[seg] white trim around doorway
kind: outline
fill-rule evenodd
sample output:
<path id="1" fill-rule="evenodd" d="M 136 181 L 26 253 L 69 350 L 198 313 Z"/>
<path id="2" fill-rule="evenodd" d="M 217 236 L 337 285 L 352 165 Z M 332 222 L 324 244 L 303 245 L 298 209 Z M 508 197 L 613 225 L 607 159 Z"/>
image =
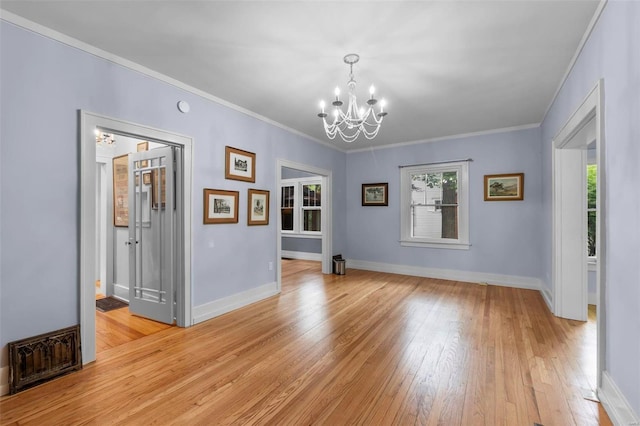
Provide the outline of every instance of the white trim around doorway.
<path id="1" fill-rule="evenodd" d="M 554 314 L 561 317 L 571 317 L 568 312 L 578 313 L 582 318 L 572 318 L 586 320 L 588 287 L 586 277 L 587 267 L 586 256 L 586 225 L 577 230 L 570 226 L 563 226 L 563 215 L 568 212 L 563 208 L 565 197 L 576 191 L 586 193 L 586 185 L 571 177 L 575 170 L 583 165 L 583 173 L 586 173 L 586 156 L 584 152 L 591 141 L 595 141 L 597 171 L 596 206 L 597 215 L 596 232 L 596 251 L 598 259 L 596 266 L 597 336 L 597 388 L 601 389 L 605 362 L 606 320 L 606 307 L 604 300 L 606 289 L 606 261 L 607 257 L 606 242 L 606 185 L 604 115 L 604 81 L 600 80 L 568 120 L 552 141 L 553 176 L 552 181 L 553 191 L 552 204 L 553 224 L 552 269 Z M 582 269 L 586 278 L 582 281 L 566 280 L 563 270 L 571 271 Z M 571 241 L 575 238 L 580 238 L 577 250 L 580 250 L 580 256 L 569 253 L 562 243 Z M 583 215 L 586 210 L 586 200 L 582 206 L 577 206 L 580 210 L 577 214 Z"/>
<path id="2" fill-rule="evenodd" d="M 277 290 L 281 292 L 282 276 L 282 234 L 281 229 L 282 225 L 280 212 L 281 200 L 282 195 L 280 190 L 282 178 L 282 168 L 285 167 L 320 176 L 322 177 L 322 190 L 321 201 L 323 208 L 323 214 L 321 219 L 322 239 L 322 270 L 323 274 L 332 274 L 332 252 L 333 248 L 332 233 L 333 228 L 332 219 L 332 171 L 319 168 L 284 159 L 277 159 L 276 164 L 276 186 L 277 190 L 276 205 L 278 212 L 276 215 L 277 219 L 277 240 L 276 245 L 277 251 L 276 256 L 277 262 L 276 274 L 277 286 Z"/>
<path id="3" fill-rule="evenodd" d="M 80 240 L 79 311 L 80 317 L 83 365 L 96 360 L 95 283 L 96 208 L 95 204 L 96 172 L 96 147 L 94 129 L 99 128 L 142 139 L 160 142 L 181 147 L 183 154 L 183 227 L 183 256 L 182 267 L 183 285 L 177 289 L 176 305 L 176 321 L 178 326 L 185 327 L 192 325 L 191 287 L 191 258 L 192 178 L 193 140 L 189 137 L 138 124 L 99 115 L 81 110 L 79 114 L 80 172 Z"/>

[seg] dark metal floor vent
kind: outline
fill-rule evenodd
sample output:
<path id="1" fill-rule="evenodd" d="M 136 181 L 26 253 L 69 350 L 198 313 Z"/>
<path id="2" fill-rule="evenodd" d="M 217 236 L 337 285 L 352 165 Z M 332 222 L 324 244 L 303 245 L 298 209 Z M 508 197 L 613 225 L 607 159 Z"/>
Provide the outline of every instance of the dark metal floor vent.
<path id="1" fill-rule="evenodd" d="M 9 374 L 10 394 L 14 394 L 20 391 L 59 376 L 82 368 L 80 337 L 80 326 L 74 326 L 9 343 Z"/>

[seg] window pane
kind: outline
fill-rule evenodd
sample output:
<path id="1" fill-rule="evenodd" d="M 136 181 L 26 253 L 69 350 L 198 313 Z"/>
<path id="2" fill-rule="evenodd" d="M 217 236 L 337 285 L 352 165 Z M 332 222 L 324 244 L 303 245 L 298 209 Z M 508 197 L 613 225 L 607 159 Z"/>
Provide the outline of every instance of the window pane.
<path id="1" fill-rule="evenodd" d="M 458 239 L 457 221 L 458 211 L 458 206 L 443 206 L 437 209 L 432 206 L 412 206 L 412 233 L 411 237 L 418 238 L 441 239 L 439 238 L 454 239 Z"/>
<path id="2" fill-rule="evenodd" d="M 321 210 L 317 210 L 303 210 L 303 227 L 304 231 L 312 231 L 321 232 Z"/>
<path id="3" fill-rule="evenodd" d="M 588 249 L 588 256 L 596 256 L 596 211 L 587 211 L 588 227 L 588 233 L 587 237 Z"/>
<path id="4" fill-rule="evenodd" d="M 593 164 L 587 166 L 587 196 L 588 208 L 596 208 L 596 192 L 597 170 L 597 165 Z"/>
<path id="5" fill-rule="evenodd" d="M 457 204 L 458 200 L 457 191 L 457 172 L 444 172 L 442 175 L 442 197 L 441 201 L 442 223 L 442 238 L 458 239 L 458 211 Z"/>
<path id="6" fill-rule="evenodd" d="M 294 186 L 283 186 L 281 189 L 281 207 L 292 208 L 294 207 Z"/>
<path id="7" fill-rule="evenodd" d="M 309 184 L 307 185 L 303 185 L 303 206 L 307 207 L 308 206 L 321 206 L 321 184 Z"/>
<path id="8" fill-rule="evenodd" d="M 457 188 L 458 174 L 456 170 L 451 172 L 419 173 L 411 175 L 411 181 L 412 225 L 412 237 L 419 238 L 435 238 L 458 239 L 458 201 Z"/>
<path id="9" fill-rule="evenodd" d="M 294 227 L 293 208 L 284 208 L 282 209 L 281 210 L 281 216 L 282 230 L 293 231 Z"/>

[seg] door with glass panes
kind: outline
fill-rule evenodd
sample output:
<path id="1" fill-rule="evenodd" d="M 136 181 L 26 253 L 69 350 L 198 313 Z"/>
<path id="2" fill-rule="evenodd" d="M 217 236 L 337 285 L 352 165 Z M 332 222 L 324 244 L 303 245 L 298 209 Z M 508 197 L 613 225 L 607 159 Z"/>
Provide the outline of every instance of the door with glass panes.
<path id="1" fill-rule="evenodd" d="M 129 234 L 127 244 L 129 248 L 129 309 L 131 313 L 165 323 L 173 323 L 175 319 L 175 295 L 177 279 L 177 228 L 175 170 L 176 147 L 163 147 L 144 152 L 129 154 L 129 188 L 135 188 L 129 191 Z"/>

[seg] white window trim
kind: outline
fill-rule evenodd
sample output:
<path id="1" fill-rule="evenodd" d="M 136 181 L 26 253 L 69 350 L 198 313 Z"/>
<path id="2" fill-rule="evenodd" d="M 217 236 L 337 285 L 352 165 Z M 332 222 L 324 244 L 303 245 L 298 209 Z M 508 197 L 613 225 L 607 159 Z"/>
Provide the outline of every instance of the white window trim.
<path id="1" fill-rule="evenodd" d="M 307 231 L 303 230 L 303 217 L 302 213 L 303 209 L 310 210 L 320 210 L 322 215 L 324 215 L 324 206 L 311 206 L 303 207 L 303 203 L 302 199 L 303 195 L 302 186 L 312 184 L 322 185 L 322 178 L 318 176 L 319 177 L 310 177 L 283 179 L 281 181 L 280 191 L 282 191 L 282 187 L 295 186 L 294 193 L 293 220 L 294 228 L 293 230 L 281 230 L 282 235 L 286 237 L 297 238 L 322 238 L 322 231 Z M 280 212 L 283 206 L 279 206 Z"/>
<path id="2" fill-rule="evenodd" d="M 468 250 L 470 246 L 469 239 L 469 197 L 468 184 L 469 178 L 467 161 L 459 162 L 443 163 L 436 165 L 420 165 L 400 168 L 401 196 L 401 206 L 400 210 L 401 218 L 401 231 L 400 242 L 401 246 Z M 433 173 L 450 171 L 454 170 L 458 172 L 458 239 L 443 239 L 421 238 L 411 237 L 411 185 L 410 174 L 426 172 Z"/>

